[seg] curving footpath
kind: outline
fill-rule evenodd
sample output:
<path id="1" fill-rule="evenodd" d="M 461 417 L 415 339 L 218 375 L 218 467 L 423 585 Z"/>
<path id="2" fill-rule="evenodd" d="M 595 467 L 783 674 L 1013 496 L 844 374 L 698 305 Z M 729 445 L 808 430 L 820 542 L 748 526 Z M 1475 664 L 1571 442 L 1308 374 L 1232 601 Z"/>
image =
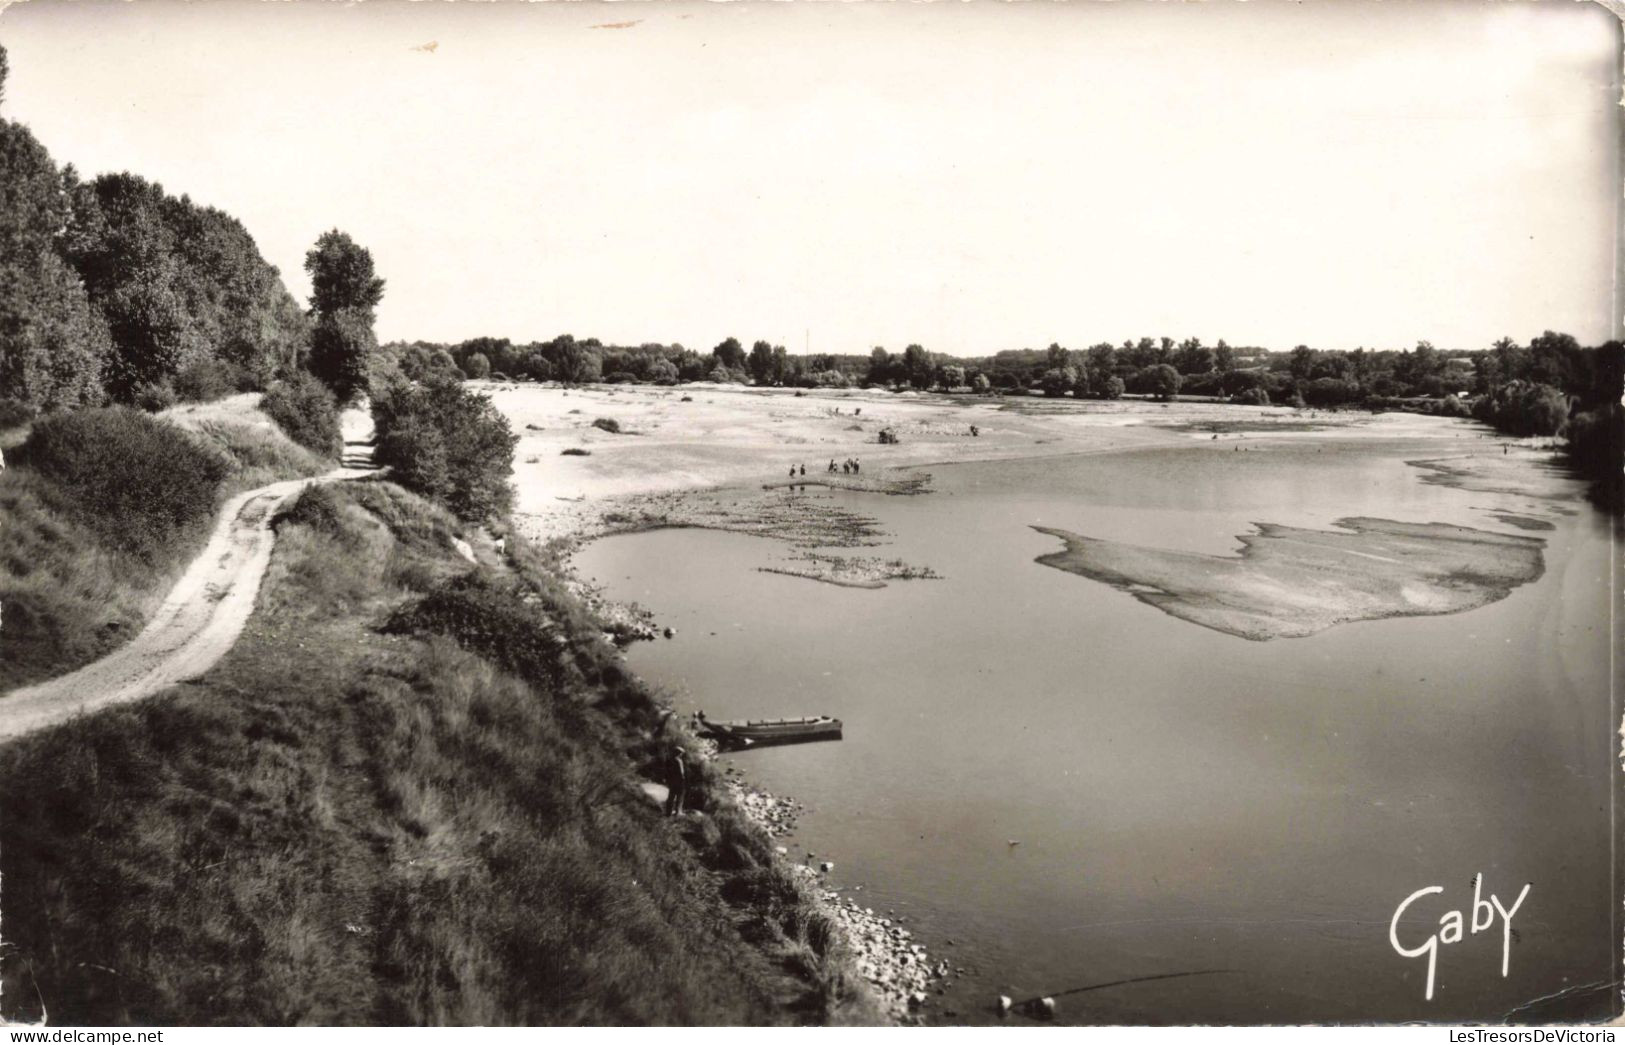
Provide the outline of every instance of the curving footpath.
<path id="1" fill-rule="evenodd" d="M 352 479 L 377 474 L 372 462 L 370 421 L 363 412 L 351 410 L 344 417 L 346 449 L 342 467 L 318 477 L 281 481 L 236 495 L 227 502 L 206 546 L 190 565 L 143 630 L 125 646 L 69 674 L 0 695 L 0 743 L 107 706 L 142 699 L 208 671 L 232 647 L 251 614 L 276 541 L 271 525 L 280 508 L 310 484 Z"/>

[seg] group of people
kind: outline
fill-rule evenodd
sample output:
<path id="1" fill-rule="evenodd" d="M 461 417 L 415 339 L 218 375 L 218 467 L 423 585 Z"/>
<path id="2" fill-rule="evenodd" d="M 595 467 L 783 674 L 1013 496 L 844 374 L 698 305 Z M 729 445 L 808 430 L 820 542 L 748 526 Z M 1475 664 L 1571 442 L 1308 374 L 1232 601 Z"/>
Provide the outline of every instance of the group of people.
<path id="1" fill-rule="evenodd" d="M 832 474 L 838 471 L 847 474 L 855 474 L 861 470 L 860 462 L 855 458 L 850 458 L 840 464 L 839 469 L 835 460 L 831 459 L 828 465 L 827 471 Z M 806 476 L 806 466 L 803 464 L 790 466 L 789 477 L 793 479 Z"/>

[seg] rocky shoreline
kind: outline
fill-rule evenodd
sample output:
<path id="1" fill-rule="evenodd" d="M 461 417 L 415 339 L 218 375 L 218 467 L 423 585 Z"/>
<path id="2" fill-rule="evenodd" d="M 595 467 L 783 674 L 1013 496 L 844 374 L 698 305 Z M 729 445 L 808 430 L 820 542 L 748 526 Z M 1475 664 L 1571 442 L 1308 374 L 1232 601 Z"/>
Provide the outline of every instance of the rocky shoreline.
<path id="1" fill-rule="evenodd" d="M 839 928 L 850 950 L 852 969 L 874 992 L 888 1018 L 899 1024 L 923 1024 L 931 998 L 944 993 L 948 980 L 965 972 L 943 959 L 935 961 L 894 911 L 879 912 L 858 902 L 863 886 L 841 887 L 828 880 L 836 865 L 825 856 L 807 851 L 801 860 L 795 860 L 788 845 L 776 845 L 777 858 L 789 862 L 795 874 L 802 878 L 821 908 Z M 747 784 L 735 767 L 725 769 L 729 792 L 738 807 L 770 837 L 778 841 L 792 834 L 803 808 L 799 803 Z"/>

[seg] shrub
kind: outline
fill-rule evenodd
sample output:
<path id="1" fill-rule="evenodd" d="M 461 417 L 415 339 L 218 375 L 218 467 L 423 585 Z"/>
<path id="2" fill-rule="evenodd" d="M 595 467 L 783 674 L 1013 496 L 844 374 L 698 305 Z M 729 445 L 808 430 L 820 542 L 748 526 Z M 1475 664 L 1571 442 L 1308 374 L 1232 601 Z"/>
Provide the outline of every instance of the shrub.
<path id="1" fill-rule="evenodd" d="M 336 458 L 342 455 L 343 443 L 337 401 L 325 385 L 308 372 L 300 370 L 273 386 L 261 399 L 260 407 L 283 431 L 290 439 L 323 456 Z"/>
<path id="2" fill-rule="evenodd" d="M 36 411 L 31 405 L 22 400 L 0 397 L 0 430 L 16 428 L 28 423 L 35 417 Z"/>
<path id="3" fill-rule="evenodd" d="M 1269 394 L 1263 388 L 1255 386 L 1243 390 L 1232 397 L 1231 402 L 1238 405 L 1258 406 L 1269 405 L 1270 401 Z"/>
<path id="4" fill-rule="evenodd" d="M 592 452 L 586 448 L 576 447 L 568 447 L 560 451 L 562 456 L 589 456 Z"/>
<path id="5" fill-rule="evenodd" d="M 1464 418 L 1471 417 L 1471 411 L 1467 404 L 1455 395 L 1448 395 L 1438 403 L 1433 412 L 1442 416 Z"/>
<path id="6" fill-rule="evenodd" d="M 619 435 L 622 431 L 618 421 L 612 418 L 597 418 L 592 423 L 593 427 L 598 428 L 606 432 Z"/>
<path id="7" fill-rule="evenodd" d="M 505 512 L 513 501 L 509 481 L 517 437 L 511 432 L 507 419 L 492 406 L 489 397 L 468 390 L 455 380 L 433 379 L 419 386 L 398 386 L 374 401 L 378 463 L 392 467 L 396 482 L 442 503 L 464 520 L 479 520 Z"/>
<path id="8" fill-rule="evenodd" d="M 1357 382 L 1327 377 L 1313 379 L 1302 386 L 1302 395 L 1304 400 L 1312 406 L 1335 406 L 1358 401 L 1363 397 L 1363 390 Z"/>
<path id="9" fill-rule="evenodd" d="M 217 400 L 238 392 L 243 386 L 249 375 L 234 366 L 217 358 L 201 358 L 178 371 L 173 380 L 175 395 L 182 401 L 207 402 Z"/>
<path id="10" fill-rule="evenodd" d="M 1475 404 L 1473 415 L 1502 430 L 1519 436 L 1540 435 L 1554 435 L 1562 432 L 1568 419 L 1569 408 L 1567 399 L 1561 391 L 1548 385 L 1519 380 L 1501 386 Z"/>
<path id="11" fill-rule="evenodd" d="M 186 530 L 213 515 L 217 489 L 229 470 L 226 459 L 180 429 L 127 408 L 116 407 L 49 416 L 37 422 L 17 453 L 18 461 L 57 483 L 71 498 L 76 513 L 108 543 L 151 561 Z"/>
<path id="12" fill-rule="evenodd" d="M 278 516 L 274 524 L 279 529 L 286 524 L 303 525 L 328 536 L 353 540 L 353 535 L 344 526 L 341 520 L 342 508 L 339 499 L 331 485 L 321 484 L 312 484 L 303 491 L 290 507 Z"/>
<path id="13" fill-rule="evenodd" d="M 175 406 L 178 402 L 178 398 L 173 388 L 168 382 L 150 382 L 136 386 L 131 393 L 131 402 L 137 407 L 150 413 L 157 413 Z"/>

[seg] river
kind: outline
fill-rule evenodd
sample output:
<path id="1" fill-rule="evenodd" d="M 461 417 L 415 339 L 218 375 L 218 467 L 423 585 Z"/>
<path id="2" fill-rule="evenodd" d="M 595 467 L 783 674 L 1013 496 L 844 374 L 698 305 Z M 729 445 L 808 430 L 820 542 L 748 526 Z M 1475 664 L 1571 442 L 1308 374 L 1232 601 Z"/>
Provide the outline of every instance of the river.
<path id="1" fill-rule="evenodd" d="M 759 571 L 792 551 L 776 540 L 705 530 L 663 530 L 605 538 L 579 552 L 575 565 L 614 598 L 641 602 L 678 635 L 629 649 L 634 670 L 713 719 L 827 713 L 845 720 L 844 741 L 730 755 L 754 783 L 806 805 L 791 851 L 836 861 L 829 882 L 868 907 L 896 911 L 932 954 L 966 970 L 927 1010 L 935 1022 L 990 1022 L 996 994 L 1026 997 L 1169 973 L 1197 973 L 1062 996 L 1059 1018 L 1075 1023 L 1304 1022 L 1502 1019 L 1533 999 L 1562 995 L 1548 1016 L 1601 1015 L 1620 937 L 1612 888 L 1612 769 L 1619 715 L 1610 698 L 1610 521 L 1585 503 L 1579 484 L 1545 477 L 1535 488 L 1467 489 L 1439 483 L 1410 461 L 1496 451 L 1476 425 L 1444 422 L 1421 435 L 1376 439 L 1333 430 L 1269 439 L 1193 439 L 1187 448 L 931 467 L 930 495 L 820 494 L 879 520 L 889 537 L 874 553 L 932 567 L 943 576 L 865 591 Z M 1122 590 L 1034 562 L 1060 545 L 1032 525 L 1153 547 L 1231 556 L 1256 522 L 1325 529 L 1344 516 L 1445 523 L 1545 540 L 1542 576 L 1471 612 L 1344 623 L 1309 637 L 1254 642 L 1180 620 Z M 1434 998 L 1425 1000 L 1428 958 L 1400 956 L 1388 939 L 1396 907 L 1418 889 L 1443 887 L 1413 904 L 1397 930 L 1408 948 L 1424 944 L 1450 909 L 1473 911 L 1474 876 L 1507 907 L 1530 884 L 1506 943 L 1500 925 L 1437 946 Z"/>

